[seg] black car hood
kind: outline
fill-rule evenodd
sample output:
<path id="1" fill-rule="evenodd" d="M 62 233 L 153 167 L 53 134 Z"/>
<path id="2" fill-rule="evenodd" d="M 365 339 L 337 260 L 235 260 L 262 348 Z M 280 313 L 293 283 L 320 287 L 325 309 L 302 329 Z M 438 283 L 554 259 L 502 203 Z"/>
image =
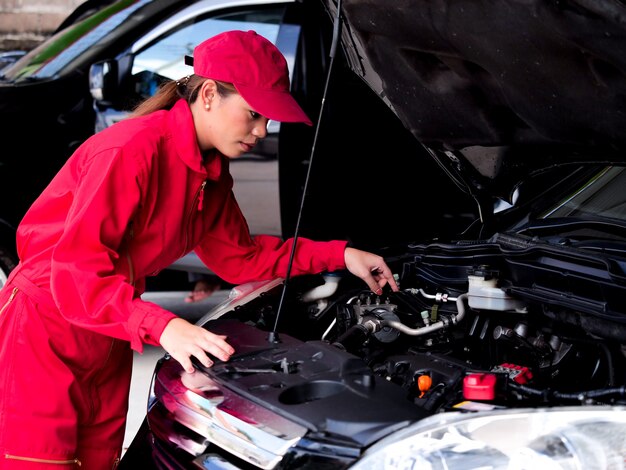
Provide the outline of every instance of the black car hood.
<path id="1" fill-rule="evenodd" d="M 465 182 L 494 195 L 503 196 L 526 175 L 544 167 L 581 162 L 624 162 L 626 140 L 626 5 L 608 0 L 552 1 L 504 1 L 342 0 L 341 5 L 342 44 L 350 68 L 365 81 L 441 164 L 464 176 Z M 331 18 L 336 16 L 337 4 L 332 0 L 323 0 Z"/>

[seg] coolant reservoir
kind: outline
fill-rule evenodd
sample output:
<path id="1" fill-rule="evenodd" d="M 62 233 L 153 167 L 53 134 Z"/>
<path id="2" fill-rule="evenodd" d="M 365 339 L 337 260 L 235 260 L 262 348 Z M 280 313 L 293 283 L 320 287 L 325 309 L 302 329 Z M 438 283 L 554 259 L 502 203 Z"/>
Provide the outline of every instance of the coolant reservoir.
<path id="1" fill-rule="evenodd" d="M 468 302 L 470 307 L 476 309 L 482 309 L 500 311 L 524 311 L 526 306 L 524 302 L 510 296 L 502 289 L 497 286 L 498 280 L 494 273 L 484 268 L 478 268 L 471 271 L 468 277 L 469 286 L 468 295 Z"/>

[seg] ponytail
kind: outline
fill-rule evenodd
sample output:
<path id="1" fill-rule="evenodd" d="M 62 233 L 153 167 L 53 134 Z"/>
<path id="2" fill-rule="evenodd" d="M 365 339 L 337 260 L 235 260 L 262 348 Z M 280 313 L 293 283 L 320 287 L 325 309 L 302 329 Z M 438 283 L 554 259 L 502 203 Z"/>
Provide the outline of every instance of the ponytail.
<path id="1" fill-rule="evenodd" d="M 130 117 L 134 117 L 143 116 L 159 110 L 170 110 L 179 99 L 184 99 L 190 104 L 196 100 L 199 90 L 206 78 L 195 75 L 189 75 L 179 80 L 166 82 L 159 87 L 156 93 L 139 104 L 133 111 Z"/>
<path id="2" fill-rule="evenodd" d="M 137 117 L 146 115 L 159 110 L 170 110 L 179 99 L 184 99 L 190 104 L 196 100 L 200 89 L 202 85 L 207 79 L 197 75 L 193 74 L 176 81 L 169 81 L 162 84 L 154 95 L 148 98 L 135 107 L 130 117 Z M 222 97 L 237 92 L 233 84 L 216 81 L 217 87 L 217 91 Z"/>

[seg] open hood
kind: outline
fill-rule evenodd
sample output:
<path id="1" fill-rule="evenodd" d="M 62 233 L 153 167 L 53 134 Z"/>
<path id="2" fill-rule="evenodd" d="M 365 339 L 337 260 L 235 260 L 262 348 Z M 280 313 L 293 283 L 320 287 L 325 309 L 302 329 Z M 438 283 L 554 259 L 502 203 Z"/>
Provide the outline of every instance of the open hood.
<path id="1" fill-rule="evenodd" d="M 341 43 L 351 69 L 377 93 L 410 131 L 447 169 L 465 174 L 463 179 L 503 197 L 527 174 L 555 164 L 586 162 L 624 162 L 626 155 L 622 150 L 626 143 L 626 4 L 613 0 L 545 1 L 504 1 L 342 0 L 341 4 Z M 330 17 L 336 18 L 337 5 L 334 0 L 324 0 Z"/>

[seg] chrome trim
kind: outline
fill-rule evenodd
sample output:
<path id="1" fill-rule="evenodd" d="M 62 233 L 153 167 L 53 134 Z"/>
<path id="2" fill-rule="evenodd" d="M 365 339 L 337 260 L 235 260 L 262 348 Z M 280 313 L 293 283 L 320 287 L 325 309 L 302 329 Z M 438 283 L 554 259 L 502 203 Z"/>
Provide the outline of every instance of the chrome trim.
<path id="1" fill-rule="evenodd" d="M 288 451 L 306 434 L 307 429 L 237 394 L 198 371 L 192 374 L 186 373 L 177 361 L 171 359 L 163 362 L 155 378 L 153 391 L 156 399 L 163 405 L 172 416 L 173 420 L 185 426 L 219 447 L 245 461 L 264 469 L 273 469 Z M 182 437 L 170 429 L 171 435 L 166 437 L 169 441 L 180 445 Z M 159 422 L 153 422 L 150 427 L 158 428 L 162 431 L 168 427 Z M 147 418 L 159 421 L 157 413 L 149 413 Z M 203 452 L 197 441 L 193 447 L 196 453 Z"/>

